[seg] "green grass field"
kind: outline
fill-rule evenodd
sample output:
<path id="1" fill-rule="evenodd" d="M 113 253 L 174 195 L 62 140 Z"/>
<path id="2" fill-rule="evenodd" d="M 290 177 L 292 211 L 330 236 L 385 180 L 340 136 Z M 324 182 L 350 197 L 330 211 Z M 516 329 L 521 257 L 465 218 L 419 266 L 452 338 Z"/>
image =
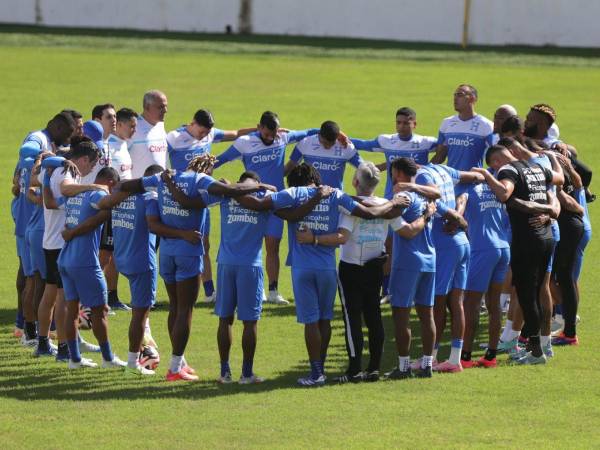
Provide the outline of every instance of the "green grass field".
<path id="1" fill-rule="evenodd" d="M 53 361 L 35 359 L 11 337 L 16 305 L 15 278 L 17 262 L 9 208 L 11 176 L 20 142 L 28 131 L 42 128 L 52 115 L 66 106 L 81 110 L 88 119 L 92 105 L 107 102 L 140 110 L 142 93 L 151 88 L 163 89 L 168 96 L 167 130 L 188 122 L 198 107 L 211 108 L 221 129 L 253 126 L 266 108 L 279 112 L 284 127 L 295 129 L 319 126 L 325 119 L 337 120 L 350 136 L 368 138 L 394 130 L 394 112 L 399 106 L 411 106 L 418 111 L 418 133 L 435 135 L 442 118 L 452 114 L 452 90 L 463 81 L 479 88 L 478 112 L 490 117 L 498 104 L 511 103 L 524 113 L 529 105 L 544 101 L 556 107 L 562 138 L 578 147 L 581 156 L 591 167 L 600 167 L 597 151 L 600 96 L 600 57 L 594 52 L 481 49 L 465 52 L 442 46 L 419 47 L 363 42 L 282 38 L 230 39 L 170 35 L 156 40 L 150 35 L 92 33 L 84 36 L 47 32 L 25 33 L 19 29 L 0 29 L 1 104 L 0 121 L 3 138 L 0 142 L 4 213 L 0 218 L 3 239 L 0 245 L 0 440 L 5 448 L 276 447 L 455 447 L 474 446 L 533 447 L 596 447 L 600 441 L 600 381 L 597 356 L 600 352 L 599 279 L 595 272 L 600 247 L 595 239 L 588 248 L 582 281 L 580 348 L 556 349 L 556 356 L 547 367 L 511 367 L 505 364 L 495 370 L 472 370 L 458 375 L 434 376 L 433 380 L 333 386 L 315 390 L 296 389 L 294 380 L 307 369 L 302 327 L 295 322 L 294 307 L 266 306 L 260 325 L 255 369 L 269 381 L 259 386 L 217 386 L 216 320 L 208 306 L 197 306 L 186 359 L 200 372 L 201 382 L 194 384 L 167 384 L 163 379 L 170 348 L 166 331 L 165 291 L 161 285 L 158 298 L 162 305 L 150 318 L 164 360 L 155 379 L 125 380 L 120 373 L 99 370 L 71 373 Z M 338 303 L 327 370 L 331 376 L 346 368 L 343 328 Z M 126 357 L 128 314 L 120 312 L 110 319 L 110 332 L 117 355 Z M 384 310 L 387 332 L 384 369 L 392 368 L 396 360 L 388 307 Z M 234 377 L 238 377 L 241 364 L 240 327 L 236 325 L 232 361 Z M 223 166 L 217 174 L 234 180 L 241 171 L 240 163 Z M 280 275 L 280 291 L 292 297 L 289 271 L 286 267 Z M 594 228 L 600 229 L 596 203 L 590 206 Z M 212 226 L 213 256 L 219 241 L 218 226 Z M 129 300 L 128 286 L 121 279 L 120 296 Z M 282 260 L 288 244 L 282 243 Z M 216 209 L 212 224 L 219 223 Z M 216 145 L 215 154 L 226 148 Z"/>

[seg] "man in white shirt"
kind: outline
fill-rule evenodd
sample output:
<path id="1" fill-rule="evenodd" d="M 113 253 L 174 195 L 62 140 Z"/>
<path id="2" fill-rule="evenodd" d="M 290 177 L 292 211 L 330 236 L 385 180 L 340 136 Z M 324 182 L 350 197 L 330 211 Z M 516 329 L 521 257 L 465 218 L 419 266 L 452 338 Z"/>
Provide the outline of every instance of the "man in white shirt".
<path id="1" fill-rule="evenodd" d="M 167 111 L 167 98 L 165 94 L 157 90 L 151 90 L 144 94 L 143 101 L 143 112 L 141 116 L 138 120 L 136 131 L 128 142 L 129 151 L 132 161 L 132 178 L 141 178 L 146 168 L 156 163 L 165 169 L 167 166 L 167 136 L 164 125 L 164 118 Z"/>
<path id="2" fill-rule="evenodd" d="M 116 123 L 116 113 L 114 105 L 110 103 L 103 104 L 97 105 L 92 109 L 92 120 L 99 122 L 102 126 L 103 130 L 103 140 L 106 141 L 111 133 L 115 133 Z"/>

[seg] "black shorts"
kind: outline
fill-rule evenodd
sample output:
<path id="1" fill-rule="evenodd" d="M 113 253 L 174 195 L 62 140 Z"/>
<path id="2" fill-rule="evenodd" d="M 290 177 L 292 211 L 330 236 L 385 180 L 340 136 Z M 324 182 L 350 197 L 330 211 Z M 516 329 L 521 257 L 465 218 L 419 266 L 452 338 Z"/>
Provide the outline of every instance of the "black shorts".
<path id="1" fill-rule="evenodd" d="M 46 284 L 55 285 L 60 289 L 64 288 L 63 287 L 61 276 L 59 271 L 57 262 L 61 249 L 51 249 L 53 250 L 44 249 L 44 252 L 46 264 Z"/>
<path id="2" fill-rule="evenodd" d="M 112 220 L 109 218 L 103 225 L 100 244 L 100 249 L 112 252 L 114 249 L 113 243 Z"/>

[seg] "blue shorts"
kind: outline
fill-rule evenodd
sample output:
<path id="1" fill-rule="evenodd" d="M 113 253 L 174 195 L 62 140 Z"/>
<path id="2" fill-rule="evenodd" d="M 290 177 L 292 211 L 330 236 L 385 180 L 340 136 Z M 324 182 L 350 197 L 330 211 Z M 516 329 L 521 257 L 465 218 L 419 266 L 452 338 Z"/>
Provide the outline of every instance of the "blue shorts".
<path id="1" fill-rule="evenodd" d="M 260 319 L 262 309 L 264 276 L 262 266 L 246 266 L 240 265 L 218 264 L 217 275 L 216 303 L 214 312 L 218 317 L 223 318 L 232 317 L 237 307 L 237 314 L 238 320 L 247 321 L 256 321 Z"/>
<path id="2" fill-rule="evenodd" d="M 59 265 L 59 269 L 63 285 L 65 301 L 79 301 L 81 305 L 92 308 L 105 305 L 107 302 L 107 287 L 104 275 L 100 266 L 68 268 Z"/>
<path id="3" fill-rule="evenodd" d="M 468 267 L 470 251 L 470 244 L 463 244 L 463 245 L 446 248 L 436 252 L 435 294 L 436 296 L 441 295 L 447 295 L 453 289 L 459 289 L 464 290 L 466 286 L 468 271 Z"/>
<path id="4" fill-rule="evenodd" d="M 472 251 L 470 255 L 469 266 L 466 290 L 477 292 L 485 292 L 488 290 L 490 283 L 502 283 L 507 275 L 510 259 L 510 248 L 491 248 L 486 250 L 482 250 Z"/>
<path id="5" fill-rule="evenodd" d="M 46 279 L 46 260 L 42 245 L 43 245 L 43 230 L 29 230 L 26 237 L 29 244 L 29 248 L 31 259 L 32 267 L 34 272 L 37 271 L 43 279 Z"/>
<path id="6" fill-rule="evenodd" d="M 21 248 L 20 249 L 20 255 L 23 272 L 26 277 L 30 277 L 34 275 L 34 271 L 33 266 L 29 242 L 26 235 L 22 237 L 18 237 L 19 244 Z"/>
<path id="7" fill-rule="evenodd" d="M 124 274 L 127 278 L 129 282 L 131 295 L 131 306 L 134 308 L 149 308 L 155 303 L 157 287 L 157 271 L 156 269 L 134 274 Z"/>
<path id="8" fill-rule="evenodd" d="M 292 277 L 293 292 L 295 297 L 297 321 L 304 324 L 309 324 L 317 322 L 320 320 L 331 320 L 333 317 L 333 311 L 335 299 L 337 291 L 337 273 L 335 270 L 307 269 L 296 268 L 292 267 L 291 271 Z"/>
<path id="9" fill-rule="evenodd" d="M 17 256 L 22 259 L 22 254 L 24 250 L 25 240 L 24 236 L 21 236 L 15 235 L 16 245 Z"/>
<path id="10" fill-rule="evenodd" d="M 171 284 L 189 279 L 190 278 L 195 277 L 201 274 L 203 270 L 203 256 L 176 256 L 166 255 L 161 252 L 159 255 L 159 271 L 161 276 L 166 283 Z"/>
<path id="11" fill-rule="evenodd" d="M 391 295 L 390 303 L 394 307 L 410 308 L 414 303 L 421 306 L 432 307 L 434 304 L 434 296 L 435 278 L 436 274 L 433 272 L 423 272 L 399 269 L 393 269 L 390 274 L 389 291 Z"/>
<path id="12" fill-rule="evenodd" d="M 553 264 L 559 241 L 553 241 L 553 248 L 551 254 L 546 271 L 548 273 L 552 273 Z"/>
<path id="13" fill-rule="evenodd" d="M 210 211 L 208 208 L 204 208 L 203 212 L 202 213 L 202 219 L 200 229 L 199 231 L 203 236 L 208 237 L 210 234 L 211 223 L 210 222 Z"/>
<path id="14" fill-rule="evenodd" d="M 583 260 L 584 251 L 586 247 L 591 239 L 592 233 L 592 229 L 584 230 L 583 235 L 576 250 L 576 255 L 575 260 L 573 266 L 573 277 L 575 281 L 578 281 L 581 273 Z"/>
<path id="15" fill-rule="evenodd" d="M 266 230 L 265 235 L 271 237 L 278 238 L 276 239 L 281 239 L 283 235 L 283 227 L 284 229 L 283 219 L 282 219 L 275 215 L 275 213 L 271 213 L 268 218 Z"/>

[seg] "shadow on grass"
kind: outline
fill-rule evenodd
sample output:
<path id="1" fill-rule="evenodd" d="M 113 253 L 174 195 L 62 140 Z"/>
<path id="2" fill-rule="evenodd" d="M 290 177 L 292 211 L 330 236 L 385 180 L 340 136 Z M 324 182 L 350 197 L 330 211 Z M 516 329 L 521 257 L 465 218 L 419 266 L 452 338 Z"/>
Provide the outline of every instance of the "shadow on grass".
<path id="1" fill-rule="evenodd" d="M 199 400 L 221 396 L 233 396 L 239 394 L 255 394 L 284 389 L 299 389 L 296 385 L 297 378 L 305 376 L 308 370 L 308 361 L 304 359 L 269 378 L 264 383 L 251 386 L 241 386 L 236 383 L 229 385 L 220 385 L 214 381 L 204 379 L 195 383 L 165 383 L 161 375 L 147 378 L 125 377 L 122 372 L 97 369 L 74 371 L 68 371 L 65 366 L 51 361 L 43 361 L 33 358 L 23 358 L 23 353 L 32 351 L 23 349 L 11 335 L 15 310 L 0 309 L 0 396 L 22 400 L 57 400 L 88 401 L 175 398 L 190 400 L 195 399 Z M 330 354 L 325 365 L 345 368 L 347 362 L 345 346 L 343 338 L 344 328 L 341 312 L 337 309 L 332 324 L 332 334 L 335 338 L 330 346 Z M 390 307 L 384 307 L 383 316 L 386 335 L 381 369 L 383 373 L 398 364 L 394 343 Z M 420 337 L 420 327 L 417 319 L 413 317 L 411 324 L 413 333 L 412 358 L 421 356 Z M 294 314 L 294 305 L 267 308 L 268 313 L 273 316 Z M 368 336 L 366 333 L 363 357 L 365 367 L 368 357 Z M 484 319 L 476 342 L 486 339 Z M 329 372 L 330 385 L 336 385 L 331 381 L 339 373 Z M 301 333 L 301 327 L 296 332 Z M 439 356 L 444 356 L 442 350 Z"/>

